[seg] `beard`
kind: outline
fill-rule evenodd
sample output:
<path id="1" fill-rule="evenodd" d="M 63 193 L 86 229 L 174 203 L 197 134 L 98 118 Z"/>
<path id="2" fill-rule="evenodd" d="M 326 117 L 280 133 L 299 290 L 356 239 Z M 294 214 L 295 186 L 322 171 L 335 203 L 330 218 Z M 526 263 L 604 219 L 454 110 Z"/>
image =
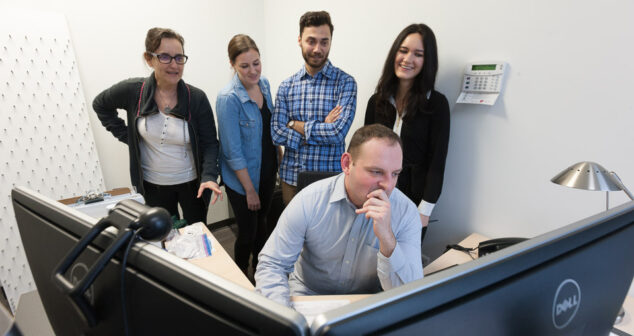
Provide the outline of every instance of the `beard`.
<path id="1" fill-rule="evenodd" d="M 321 68 L 327 62 L 329 53 L 328 51 L 326 54 L 317 54 L 310 52 L 306 52 L 302 50 L 302 55 L 306 63 L 307 64 L 312 68 Z"/>

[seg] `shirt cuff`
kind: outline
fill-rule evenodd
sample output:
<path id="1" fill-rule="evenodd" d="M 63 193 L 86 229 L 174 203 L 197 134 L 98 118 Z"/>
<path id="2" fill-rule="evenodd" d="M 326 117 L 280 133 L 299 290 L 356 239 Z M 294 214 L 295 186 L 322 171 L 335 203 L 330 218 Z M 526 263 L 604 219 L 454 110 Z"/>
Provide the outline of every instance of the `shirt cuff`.
<path id="1" fill-rule="evenodd" d="M 431 214 L 435 206 L 435 203 L 431 203 L 424 201 L 426 200 L 421 200 L 420 205 L 419 203 L 418 210 L 420 214 L 421 214 L 429 217 Z"/>
<path id="2" fill-rule="evenodd" d="M 295 150 L 299 150 L 301 138 L 301 134 L 291 129 L 286 130 L 288 131 L 287 141 L 285 146 L 291 148 Z"/>
<path id="3" fill-rule="evenodd" d="M 389 277 L 389 275 L 396 272 L 403 267 L 406 261 L 404 257 L 403 253 L 399 247 L 398 241 L 390 257 L 385 257 L 379 250 L 377 253 L 378 264 L 377 267 L 377 271 Z"/>
<path id="4" fill-rule="evenodd" d="M 313 125 L 317 122 L 313 120 L 309 120 L 311 121 L 306 121 L 304 124 L 304 137 L 306 142 L 308 142 L 308 141 L 311 136 Z"/>

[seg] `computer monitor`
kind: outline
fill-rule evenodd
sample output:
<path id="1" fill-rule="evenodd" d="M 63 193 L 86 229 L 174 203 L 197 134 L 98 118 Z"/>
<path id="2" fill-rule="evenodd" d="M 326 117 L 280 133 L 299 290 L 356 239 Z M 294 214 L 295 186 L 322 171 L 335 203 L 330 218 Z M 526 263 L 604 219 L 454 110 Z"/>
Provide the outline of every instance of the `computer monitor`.
<path id="1" fill-rule="evenodd" d="M 403 334 L 410 335 L 608 335 L 634 276 L 634 201 L 623 205 L 461 265 L 437 273 L 419 280 L 328 312 L 316 318 L 311 327 L 312 333 L 319 335 Z"/>
<path id="2" fill-rule="evenodd" d="M 129 254 L 125 278 L 127 308 L 130 335 L 182 335 L 212 334 L 223 335 L 304 335 L 310 332 L 303 317 L 292 309 L 284 307 L 230 281 L 223 279 L 148 243 L 136 243 Z M 94 309 L 98 321 L 95 327 L 89 327 L 68 297 L 56 287 L 52 278 L 54 270 L 63 258 L 95 224 L 97 220 L 25 188 L 17 188 L 12 191 L 13 206 L 24 248 L 36 285 L 51 326 L 57 335 L 122 335 L 124 330 L 120 290 L 120 281 L 122 253 L 118 253 L 106 266 L 86 293 L 86 297 Z M 103 231 L 88 247 L 64 276 L 78 282 L 99 256 L 115 239 L 115 229 Z"/>
<path id="3" fill-rule="evenodd" d="M 634 201 L 466 263 L 319 315 L 309 327 L 299 314 L 240 286 L 201 269 L 154 246 L 147 244 L 136 244 L 129 258 L 126 277 L 131 334 L 245 334 L 304 335 L 418 334 L 449 335 L 605 335 L 609 332 L 634 276 Z M 87 334 L 113 335 L 122 333 L 122 319 L 119 278 L 121 253 L 110 261 L 87 294 L 98 315 L 99 324 L 90 330 L 68 299 L 55 287 L 51 278 L 56 265 L 77 242 L 95 224 L 96 220 L 24 188 L 19 188 L 12 191 L 14 208 L 27 257 L 46 312 L 57 335 Z M 104 230 L 66 276 L 81 278 L 81 271 L 91 264 L 116 236 L 113 232 Z"/>

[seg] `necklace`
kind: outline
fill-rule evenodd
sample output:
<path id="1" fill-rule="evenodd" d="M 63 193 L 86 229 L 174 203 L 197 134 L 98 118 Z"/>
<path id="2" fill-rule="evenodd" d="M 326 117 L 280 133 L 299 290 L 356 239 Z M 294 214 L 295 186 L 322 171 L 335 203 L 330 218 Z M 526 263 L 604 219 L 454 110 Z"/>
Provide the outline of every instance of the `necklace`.
<path id="1" fill-rule="evenodd" d="M 163 113 L 168 114 L 170 114 L 172 109 L 171 109 L 168 98 L 167 100 L 162 92 L 158 89 L 157 90 L 159 97 L 162 102 L 164 108 L 163 109 Z"/>

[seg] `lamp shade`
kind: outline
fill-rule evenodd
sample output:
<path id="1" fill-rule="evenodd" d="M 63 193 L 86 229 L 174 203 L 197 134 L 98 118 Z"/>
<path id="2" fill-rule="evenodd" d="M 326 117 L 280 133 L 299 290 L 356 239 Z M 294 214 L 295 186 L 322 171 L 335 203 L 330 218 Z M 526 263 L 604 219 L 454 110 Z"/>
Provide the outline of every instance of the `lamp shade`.
<path id="1" fill-rule="evenodd" d="M 611 176 L 611 172 L 595 162 L 586 161 L 574 164 L 561 172 L 551 179 L 551 182 L 565 186 L 580 189 L 598 191 L 618 191 L 623 190 L 613 179 Z"/>

